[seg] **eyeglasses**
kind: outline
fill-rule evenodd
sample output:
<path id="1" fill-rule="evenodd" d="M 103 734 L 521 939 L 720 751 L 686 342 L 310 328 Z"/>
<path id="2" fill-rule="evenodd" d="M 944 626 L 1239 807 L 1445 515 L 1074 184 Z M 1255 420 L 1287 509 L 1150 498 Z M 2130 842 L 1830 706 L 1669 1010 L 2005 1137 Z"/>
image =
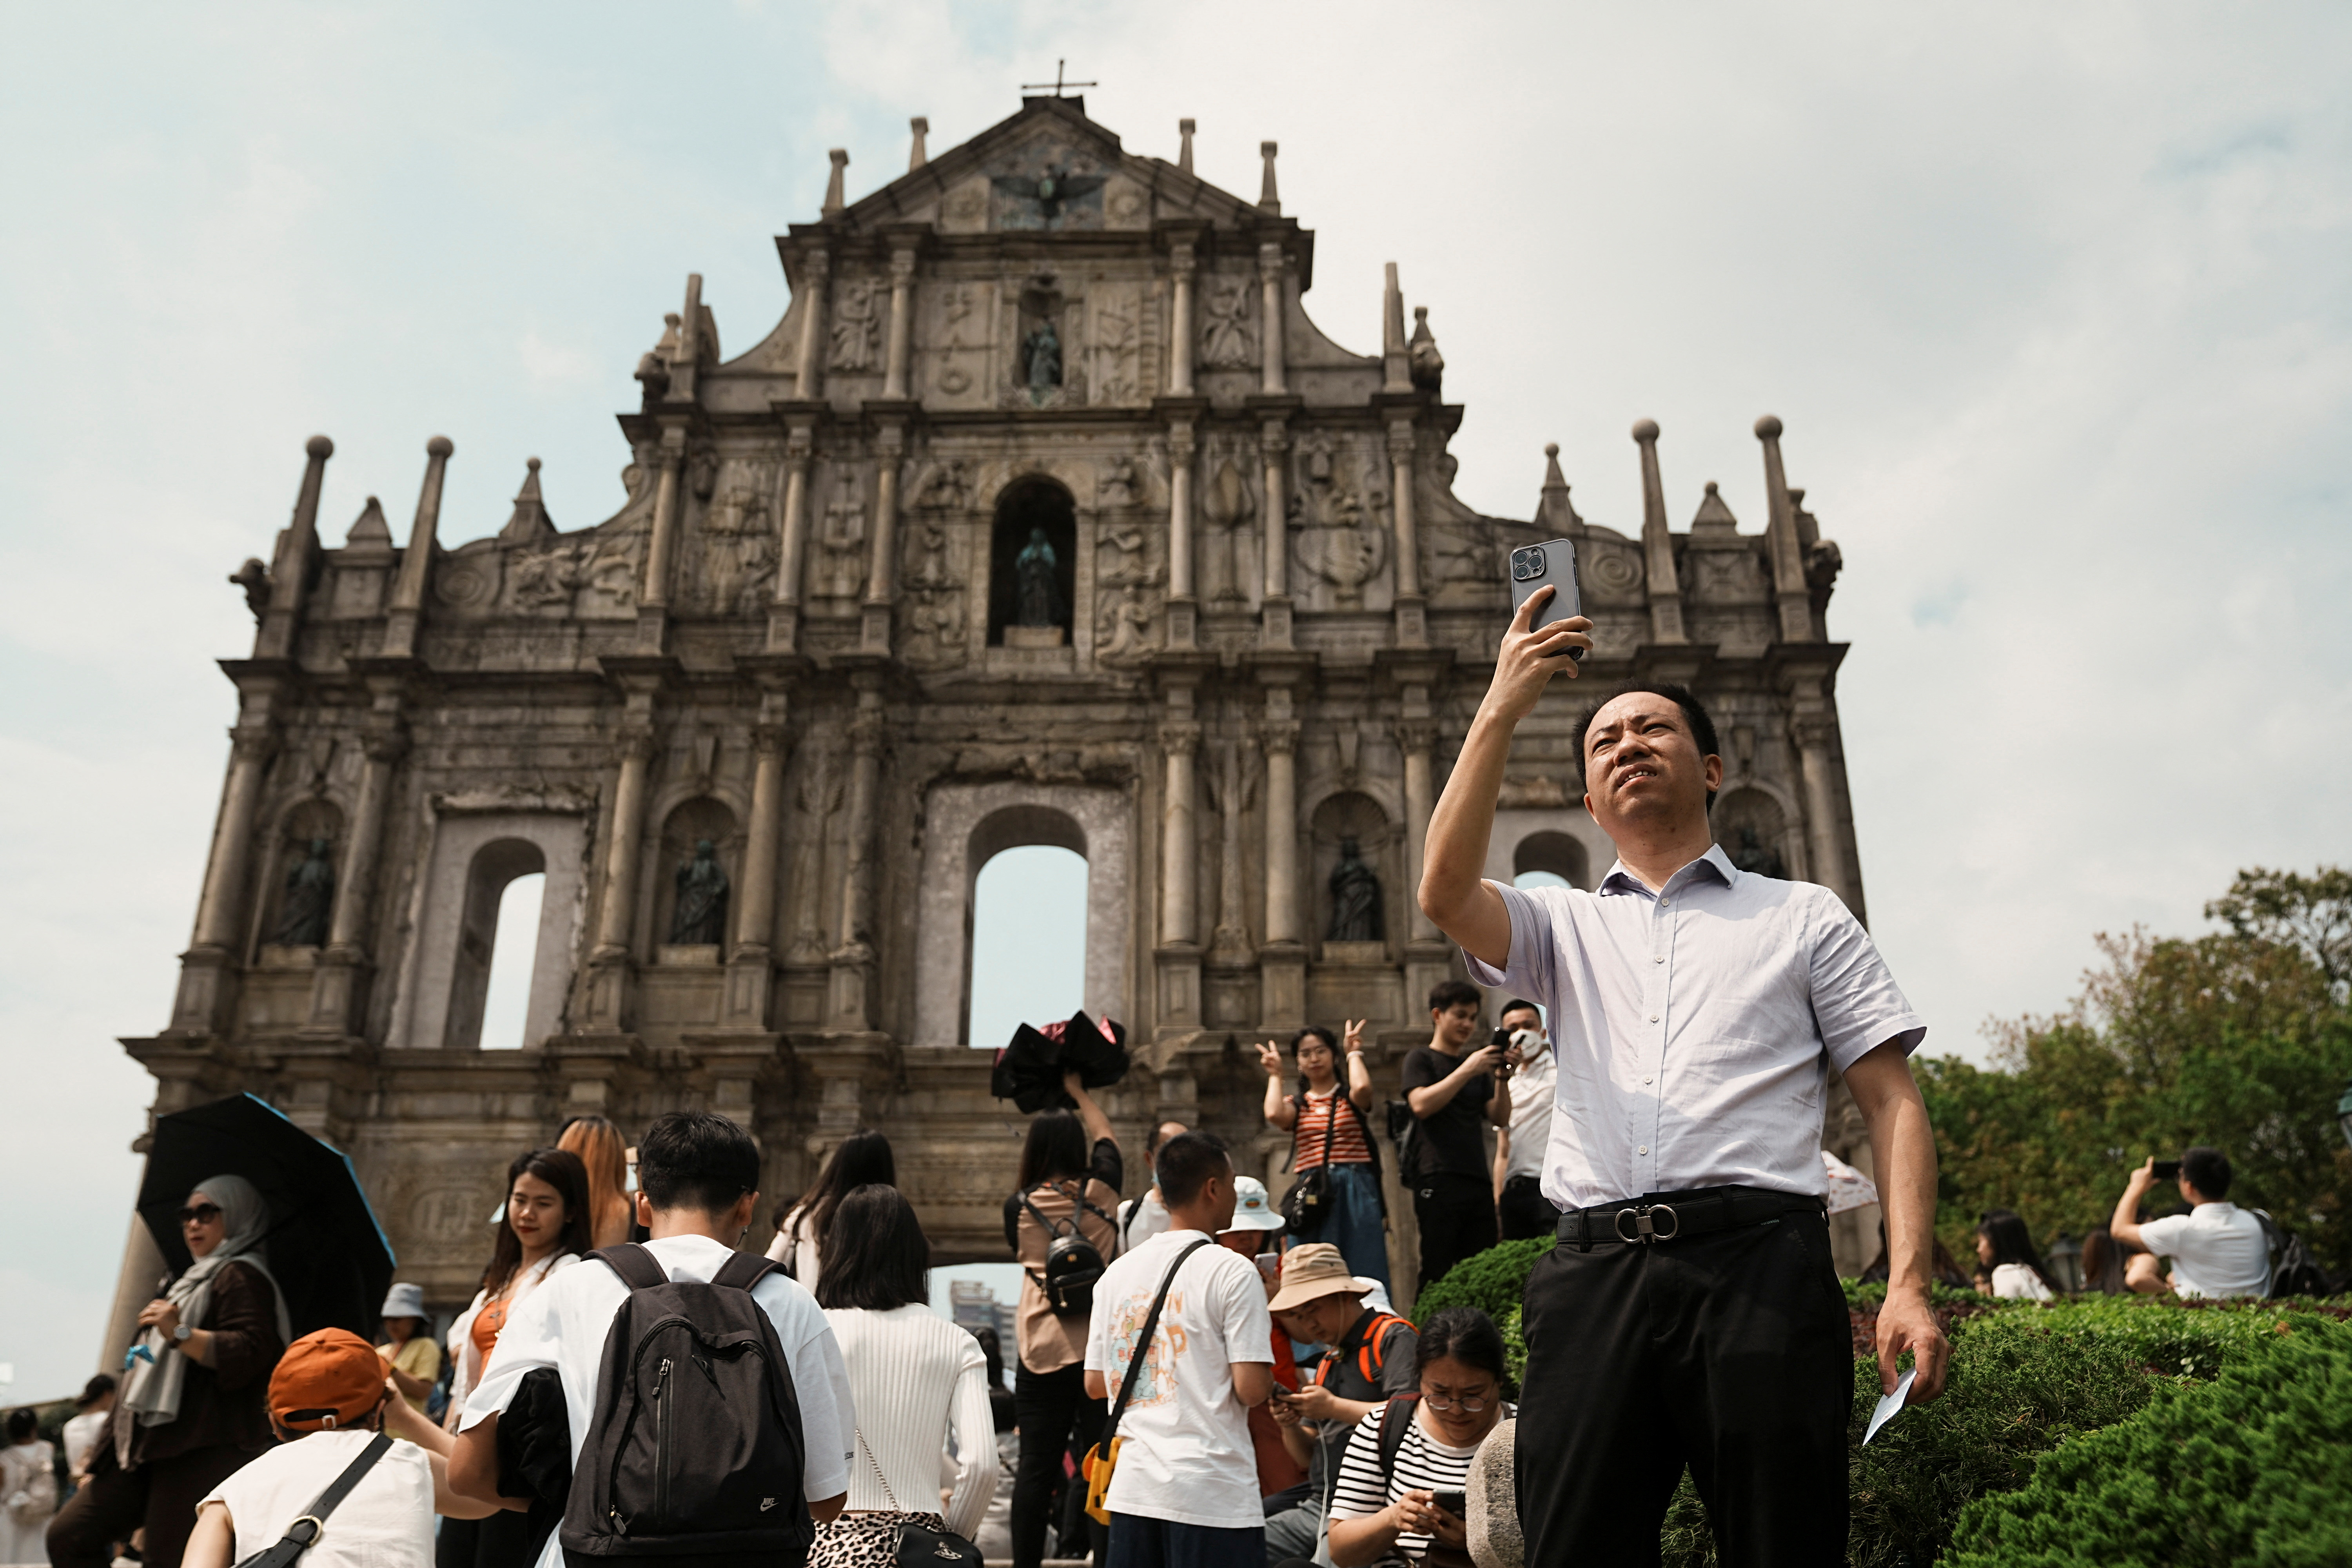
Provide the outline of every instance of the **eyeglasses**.
<path id="1" fill-rule="evenodd" d="M 1458 1410 L 1470 1414 L 1482 1413 L 1493 1401 L 1493 1395 L 1484 1395 L 1474 1397 L 1466 1396 L 1452 1400 L 1425 1393 L 1422 1397 L 1422 1403 L 1431 1409 L 1441 1412 Z"/>
<path id="2" fill-rule="evenodd" d="M 208 1225 L 220 1217 L 223 1212 L 219 1205 L 208 1202 L 184 1207 L 178 1213 L 179 1221 L 184 1226 L 191 1224 Z"/>

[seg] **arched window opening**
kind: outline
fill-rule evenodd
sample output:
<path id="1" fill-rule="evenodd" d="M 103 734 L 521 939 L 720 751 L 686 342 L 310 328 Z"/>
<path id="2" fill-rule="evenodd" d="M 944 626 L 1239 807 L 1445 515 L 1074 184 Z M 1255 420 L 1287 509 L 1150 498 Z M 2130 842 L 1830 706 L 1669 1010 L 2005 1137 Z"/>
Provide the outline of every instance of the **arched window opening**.
<path id="1" fill-rule="evenodd" d="M 1591 887 L 1588 853 L 1582 842 L 1566 832 L 1549 830 L 1529 834 L 1514 848 L 1513 886 L 1523 889 L 1555 887 L 1587 888 Z"/>
<path id="2" fill-rule="evenodd" d="M 1039 647 L 1066 646 L 1069 639 L 1075 595 L 1076 541 L 1076 507 L 1069 491 L 1050 478 L 1032 477 L 1013 482 L 999 497 L 992 536 L 988 642 L 992 646 Z"/>
<path id="3" fill-rule="evenodd" d="M 971 1047 L 993 1049 L 1006 1044 L 1020 1023 L 1042 1024 L 1069 1016 L 1085 1004 L 1087 870 L 1086 857 L 1071 848 L 1033 842 L 995 852 L 981 868 L 974 885 L 966 1040 Z"/>
<path id="4" fill-rule="evenodd" d="M 1717 841 L 1738 869 L 1783 880 L 1791 876 L 1788 858 L 1790 848 L 1786 813 L 1771 796 L 1755 788 L 1738 788 L 1717 800 L 1710 818 Z"/>
<path id="5" fill-rule="evenodd" d="M 537 844 L 508 837 L 484 846 L 475 856 L 468 874 L 463 918 L 458 938 L 445 1044 L 451 1049 L 514 1048 L 528 1043 L 523 1037 L 531 976 L 535 966 L 544 889 L 545 858 Z M 513 992 L 512 1019 L 495 1034 L 488 1028 L 493 978 L 505 982 L 499 990 Z M 527 878 L 533 886 L 520 898 L 509 898 L 509 891 Z"/>
<path id="6" fill-rule="evenodd" d="M 523 1047 L 546 878 L 544 873 L 530 873 L 514 879 L 501 893 L 495 924 L 479 1040 L 480 1049 L 505 1049 Z"/>

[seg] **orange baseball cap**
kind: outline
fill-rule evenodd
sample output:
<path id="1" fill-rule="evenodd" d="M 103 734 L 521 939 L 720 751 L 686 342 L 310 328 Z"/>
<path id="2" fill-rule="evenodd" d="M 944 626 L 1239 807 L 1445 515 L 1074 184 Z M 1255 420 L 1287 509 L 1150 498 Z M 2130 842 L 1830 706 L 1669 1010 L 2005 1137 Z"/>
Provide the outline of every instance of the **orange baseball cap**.
<path id="1" fill-rule="evenodd" d="M 268 1405 L 274 1419 L 289 1430 L 307 1431 L 349 1428 L 359 1425 L 385 1397 L 384 1362 L 366 1341 L 345 1330 L 329 1327 L 298 1338 L 286 1350 L 270 1379 Z"/>

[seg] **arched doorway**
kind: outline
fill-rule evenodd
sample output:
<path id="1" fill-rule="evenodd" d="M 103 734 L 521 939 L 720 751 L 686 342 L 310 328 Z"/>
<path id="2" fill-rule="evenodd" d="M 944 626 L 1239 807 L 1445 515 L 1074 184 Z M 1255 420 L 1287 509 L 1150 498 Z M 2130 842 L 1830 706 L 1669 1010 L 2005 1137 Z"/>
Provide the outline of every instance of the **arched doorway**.
<path id="1" fill-rule="evenodd" d="M 1554 887 L 1590 888 L 1589 858 L 1584 844 L 1570 834 L 1555 830 L 1542 830 L 1527 835 L 1515 847 L 1513 857 L 1513 885 L 1520 888 Z"/>
<path id="2" fill-rule="evenodd" d="M 1085 999 L 1088 865 L 1082 852 L 1055 844 L 1031 842 L 996 852 L 982 866 L 974 880 L 965 1037 L 971 1047 L 992 1049 L 1006 1045 L 1022 1021 L 1040 1025 L 1077 1012 Z"/>
<path id="3" fill-rule="evenodd" d="M 988 637 L 990 646 L 1062 647 L 1069 642 L 1076 590 L 1076 519 L 1074 497 L 1060 483 L 1040 475 L 1014 480 L 999 496 L 992 535 Z"/>

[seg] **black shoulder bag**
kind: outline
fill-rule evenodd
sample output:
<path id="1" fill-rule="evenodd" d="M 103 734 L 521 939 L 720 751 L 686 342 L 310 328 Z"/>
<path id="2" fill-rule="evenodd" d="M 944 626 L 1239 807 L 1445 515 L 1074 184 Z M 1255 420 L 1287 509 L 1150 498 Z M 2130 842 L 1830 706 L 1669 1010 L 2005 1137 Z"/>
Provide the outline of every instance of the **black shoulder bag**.
<path id="1" fill-rule="evenodd" d="M 391 1447 L 394 1437 L 379 1431 L 370 1443 L 288 1528 L 283 1537 L 272 1545 L 237 1563 L 235 1568 L 287 1568 L 322 1536 L 326 1520 Z"/>
<path id="2" fill-rule="evenodd" d="M 1346 1087 L 1344 1082 L 1335 1087 L 1328 1111 L 1321 1162 L 1316 1166 L 1303 1171 L 1280 1200 L 1279 1210 L 1286 1220 L 1289 1236 L 1304 1240 L 1317 1234 L 1328 1215 L 1334 1196 L 1330 1174 L 1330 1156 L 1339 1107 Z"/>
<path id="3" fill-rule="evenodd" d="M 983 1555 L 974 1543 L 949 1530 L 934 1531 L 917 1523 L 901 1521 L 895 1527 L 894 1559 L 899 1568 L 983 1568 Z M 886 1475 L 859 1431 L 856 1441 L 875 1472 L 893 1512 L 901 1511 Z"/>

